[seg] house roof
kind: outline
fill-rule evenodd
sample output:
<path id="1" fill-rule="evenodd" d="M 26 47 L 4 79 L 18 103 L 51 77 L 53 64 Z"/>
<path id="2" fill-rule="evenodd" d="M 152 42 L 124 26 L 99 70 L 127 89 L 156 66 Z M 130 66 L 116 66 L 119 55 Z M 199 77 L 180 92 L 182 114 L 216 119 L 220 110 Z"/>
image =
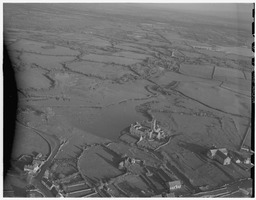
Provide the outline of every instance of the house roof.
<path id="1" fill-rule="evenodd" d="M 177 185 L 181 185 L 181 181 L 179 180 L 174 180 L 176 181 L 168 182 L 168 183 L 170 187 L 173 187 Z"/>
<path id="2" fill-rule="evenodd" d="M 41 164 L 43 162 L 40 160 L 33 160 L 32 164 L 35 166 L 37 165 L 37 166 Z"/>
<path id="3" fill-rule="evenodd" d="M 218 148 L 220 149 L 213 148 L 215 149 L 210 149 L 210 151 L 213 157 L 214 155 L 215 157 L 216 152 L 219 151 L 223 153 L 223 154 L 227 156 L 228 152 L 229 151 L 225 148 Z"/>
<path id="4" fill-rule="evenodd" d="M 24 170 L 33 170 L 34 168 L 34 166 L 32 165 L 25 165 L 24 168 Z"/>
<path id="5" fill-rule="evenodd" d="M 223 159 L 223 160 L 227 158 L 227 156 L 222 152 L 218 150 L 216 153 L 216 156 L 218 156 Z"/>
<path id="6" fill-rule="evenodd" d="M 219 148 L 221 149 L 217 149 L 227 156 L 228 154 L 228 150 L 225 148 Z"/>

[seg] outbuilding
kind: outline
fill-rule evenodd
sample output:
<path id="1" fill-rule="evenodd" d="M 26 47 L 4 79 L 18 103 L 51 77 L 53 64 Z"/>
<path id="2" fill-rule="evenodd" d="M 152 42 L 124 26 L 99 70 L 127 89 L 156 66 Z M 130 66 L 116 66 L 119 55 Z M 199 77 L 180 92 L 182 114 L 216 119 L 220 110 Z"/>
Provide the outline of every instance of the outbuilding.
<path id="1" fill-rule="evenodd" d="M 215 159 L 220 163 L 224 165 L 229 165 L 231 162 L 231 158 L 226 155 L 222 152 L 218 150 L 215 155 L 214 158 Z"/>
<path id="2" fill-rule="evenodd" d="M 180 180 L 176 180 L 174 181 L 168 182 L 168 186 L 171 192 L 172 191 L 177 190 L 177 189 L 181 189 L 182 185 L 181 181 Z"/>

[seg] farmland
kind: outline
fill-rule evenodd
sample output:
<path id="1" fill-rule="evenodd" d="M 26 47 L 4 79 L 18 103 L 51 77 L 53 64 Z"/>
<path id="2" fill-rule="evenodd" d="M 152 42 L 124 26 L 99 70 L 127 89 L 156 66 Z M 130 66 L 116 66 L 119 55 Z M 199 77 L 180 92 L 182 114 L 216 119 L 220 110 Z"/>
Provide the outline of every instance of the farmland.
<path id="1" fill-rule="evenodd" d="M 250 153 L 242 151 L 240 147 L 243 140 L 245 147 L 251 148 L 251 83 L 251 58 L 250 47 L 252 39 L 250 15 L 244 19 L 243 28 L 237 28 L 237 21 L 229 19 L 212 21 L 212 17 L 206 16 L 202 18 L 195 13 L 187 13 L 160 5 L 155 7 L 149 4 L 142 5 L 126 4 L 101 5 L 89 4 L 4 4 L 4 41 L 9 54 L 17 83 L 18 97 L 17 123 L 22 125 L 17 127 L 14 147 L 12 153 L 12 165 L 5 185 L 6 191 L 13 190 L 16 195 L 26 196 L 26 188 L 34 187 L 46 196 L 57 196 L 41 184 L 41 176 L 47 176 L 49 180 L 58 185 L 58 195 L 68 196 L 133 197 L 148 197 L 157 195 L 190 196 L 205 191 L 211 191 L 232 183 L 241 184 L 240 188 L 244 188 L 242 180 L 251 178 L 250 170 L 234 162 L 227 166 L 208 158 L 205 153 L 213 146 L 217 148 L 226 148 L 244 158 L 248 157 Z M 160 146 L 152 142 L 141 141 L 129 132 L 130 125 L 137 121 L 149 127 L 154 118 L 167 136 Z M 41 153 L 47 157 L 41 171 L 32 178 L 20 168 L 21 164 L 32 164 L 30 159 L 19 160 L 22 155 L 31 156 L 36 153 Z M 168 183 L 172 181 L 181 181 L 183 187 L 171 192 Z M 82 186 L 72 193 L 67 188 L 72 188 L 78 181 Z M 230 189 L 230 196 L 240 192 Z M 126 162 L 125 167 L 120 166 L 121 162 Z M 246 12 L 251 12 L 248 4 Z M 244 138 L 248 129 L 248 137 Z"/>

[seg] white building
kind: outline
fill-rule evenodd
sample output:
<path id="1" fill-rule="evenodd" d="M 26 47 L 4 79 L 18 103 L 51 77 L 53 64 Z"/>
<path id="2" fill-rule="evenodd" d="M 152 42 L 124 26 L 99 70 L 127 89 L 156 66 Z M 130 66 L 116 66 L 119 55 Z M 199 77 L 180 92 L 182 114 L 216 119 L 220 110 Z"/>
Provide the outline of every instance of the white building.
<path id="1" fill-rule="evenodd" d="M 170 190 L 171 191 L 179 189 L 181 189 L 182 185 L 181 181 L 179 180 L 175 180 L 177 181 L 168 182 L 168 186 Z"/>

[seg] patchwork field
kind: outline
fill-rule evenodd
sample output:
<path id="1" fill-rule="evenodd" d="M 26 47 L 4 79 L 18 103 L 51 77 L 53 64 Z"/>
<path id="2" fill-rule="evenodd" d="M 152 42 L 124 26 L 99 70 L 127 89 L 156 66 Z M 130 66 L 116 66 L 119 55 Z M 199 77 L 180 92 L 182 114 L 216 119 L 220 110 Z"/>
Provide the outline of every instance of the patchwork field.
<path id="1" fill-rule="evenodd" d="M 74 60 L 75 58 L 76 57 L 68 56 L 51 56 L 39 54 L 29 53 L 22 53 L 22 54 L 20 57 L 20 58 L 27 66 L 31 66 L 36 65 L 47 71 L 48 70 L 58 70 L 62 69 L 62 63 L 63 63 Z"/>
<path id="2" fill-rule="evenodd" d="M 200 77 L 203 78 L 207 79 L 211 79 L 213 72 L 214 74 L 213 70 L 213 66 L 207 66 L 195 65 L 191 65 L 186 64 L 182 65 L 179 71 L 183 74 L 190 76 Z"/>
<path id="3" fill-rule="evenodd" d="M 124 4 L 4 4 L 4 40 L 11 63 L 17 83 L 18 103 L 16 136 L 12 153 L 12 162 L 5 189 L 15 191 L 17 197 L 29 195 L 24 188 L 37 188 L 47 197 L 58 196 L 51 190 L 47 190 L 41 181 L 43 176 L 48 176 L 48 181 L 53 181 L 61 187 L 66 184 L 74 184 L 82 182 L 90 188 L 89 192 L 80 189 L 77 193 L 99 197 L 140 197 L 165 196 L 180 197 L 197 195 L 227 186 L 224 184 L 238 183 L 244 188 L 242 180 L 250 178 L 252 165 L 243 163 L 249 161 L 252 134 L 251 123 L 251 56 L 251 15 L 238 22 L 232 18 L 228 19 L 213 15 L 186 12 L 181 8 L 177 9 L 172 5 Z M 21 167 L 19 159 L 20 155 L 30 155 L 30 165 L 36 152 L 48 157 L 38 173 L 32 176 Z M 231 164 L 226 166 L 215 160 L 207 158 L 206 151 L 212 148 L 225 148 L 241 159 L 241 163 L 236 163 L 233 155 Z M 157 137 L 132 135 L 129 130 L 132 123 L 138 122 L 145 126 L 144 130 L 153 128 L 154 119 L 163 132 L 156 130 L 152 131 Z M 181 180 L 182 189 L 171 192 L 167 181 Z M 76 192 L 65 194 L 58 190 L 59 196 L 75 196 Z M 232 187 L 228 193 L 238 192 L 238 187 Z M 247 4 L 246 14 L 252 12 Z"/>
<path id="4" fill-rule="evenodd" d="M 234 92 L 217 87 L 210 84 L 198 82 L 188 83 L 184 83 L 184 82 L 179 84 L 179 91 L 180 91 L 188 96 L 212 107 L 223 111 L 226 112 L 238 115 L 246 116 L 249 117 L 250 115 L 250 100 L 249 98 L 239 94 L 234 93 Z M 200 94 L 204 94 L 205 95 L 200 95 Z"/>
<path id="5" fill-rule="evenodd" d="M 123 65 L 130 65 L 141 62 L 142 60 L 143 59 L 133 58 L 129 58 L 122 56 L 112 56 L 102 55 L 90 54 L 88 55 L 84 55 L 82 58 L 82 60 L 86 60 L 91 61 L 102 63 L 107 63 L 111 64 L 111 63 Z"/>
<path id="6" fill-rule="evenodd" d="M 56 46 L 49 44 L 35 41 L 27 40 L 19 40 L 13 44 L 9 45 L 9 49 L 11 50 L 28 52 L 32 52 L 35 54 L 39 54 L 57 56 L 74 56 L 79 54 L 79 52 L 77 51 L 72 50 L 69 48 L 60 46 Z"/>

